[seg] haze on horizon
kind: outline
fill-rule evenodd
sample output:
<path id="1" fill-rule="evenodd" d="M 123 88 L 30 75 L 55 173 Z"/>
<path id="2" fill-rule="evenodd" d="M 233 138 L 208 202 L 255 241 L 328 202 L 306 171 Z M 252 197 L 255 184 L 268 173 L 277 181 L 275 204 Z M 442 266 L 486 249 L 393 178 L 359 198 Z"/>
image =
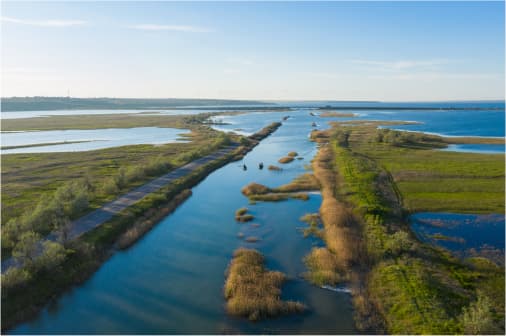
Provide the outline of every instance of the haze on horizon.
<path id="1" fill-rule="evenodd" d="M 271 100 L 348 100 L 401 101 L 485 100 L 504 100 L 505 66 L 504 1 L 493 2 L 398 2 L 252 3 L 97 2 L 75 3 L 2 3 L 2 96 L 60 96 L 87 97 L 155 98 L 197 98 Z"/>

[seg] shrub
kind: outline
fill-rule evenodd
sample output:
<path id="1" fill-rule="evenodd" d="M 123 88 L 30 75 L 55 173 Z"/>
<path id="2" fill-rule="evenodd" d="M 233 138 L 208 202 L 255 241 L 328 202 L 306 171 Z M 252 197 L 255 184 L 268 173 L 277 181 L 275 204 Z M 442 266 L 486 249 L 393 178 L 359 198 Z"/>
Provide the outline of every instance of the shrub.
<path id="1" fill-rule="evenodd" d="M 1 280 L 2 290 L 8 290 L 25 285 L 32 277 L 30 272 L 24 268 L 19 267 L 10 267 L 6 272 L 1 275 Z"/>
<path id="2" fill-rule="evenodd" d="M 478 297 L 476 301 L 472 302 L 469 307 L 464 307 L 463 312 L 460 319 L 464 329 L 465 334 L 479 335 L 480 334 L 494 334 L 498 332 L 495 327 L 491 309 L 492 305 L 489 298 L 481 293 L 478 293 Z"/>

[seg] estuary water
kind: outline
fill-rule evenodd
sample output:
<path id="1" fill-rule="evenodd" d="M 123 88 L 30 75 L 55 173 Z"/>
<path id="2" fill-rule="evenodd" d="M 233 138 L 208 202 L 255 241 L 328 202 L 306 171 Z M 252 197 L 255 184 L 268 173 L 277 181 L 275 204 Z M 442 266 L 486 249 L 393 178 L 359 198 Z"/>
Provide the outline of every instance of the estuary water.
<path id="1" fill-rule="evenodd" d="M 301 274 L 306 270 L 301 259 L 314 247 L 322 243 L 314 238 L 303 238 L 300 228 L 306 225 L 298 220 L 306 213 L 317 212 L 321 201 L 320 194 L 311 194 L 308 201 L 292 200 L 275 203 L 258 203 L 251 206 L 240 191 L 242 187 L 253 181 L 274 187 L 286 183 L 304 172 L 316 150 L 315 144 L 307 140 L 311 125 L 307 118 L 294 118 L 288 120 L 272 135 L 261 143 L 240 162 L 233 162 L 211 174 L 193 190 L 193 195 L 171 215 L 164 219 L 140 241 L 125 252 L 118 252 L 109 260 L 83 285 L 68 292 L 45 309 L 34 320 L 20 325 L 10 332 L 18 334 L 99 333 L 152 333 L 201 334 L 233 332 L 268 333 L 354 333 L 350 294 L 315 287 L 303 280 Z M 257 248 L 265 255 L 268 268 L 285 272 L 290 279 L 283 289 L 283 298 L 304 302 L 309 308 L 308 313 L 254 323 L 225 315 L 223 292 L 225 271 L 235 249 L 241 246 Z M 277 164 L 279 158 L 294 150 L 304 158 L 283 166 L 283 171 L 258 170 L 258 163 Z M 234 214 L 237 209 L 246 205 L 255 217 L 252 223 L 240 224 L 235 221 Z M 250 243 L 238 238 L 239 233 L 260 238 L 258 242 Z M 267 125 L 272 119 L 262 117 L 259 127 Z M 242 163 L 249 167 L 245 172 L 242 168 Z M 282 119 L 279 112 L 274 120 Z"/>
<path id="2" fill-rule="evenodd" d="M 44 131 L 10 132 L 4 132 L 0 133 L 2 149 L 2 154 L 27 153 L 66 152 L 86 151 L 130 145 L 145 144 L 160 144 L 185 141 L 180 136 L 190 131 L 185 129 L 149 127 L 137 127 L 135 128 L 117 128 L 86 130 L 66 130 Z"/>

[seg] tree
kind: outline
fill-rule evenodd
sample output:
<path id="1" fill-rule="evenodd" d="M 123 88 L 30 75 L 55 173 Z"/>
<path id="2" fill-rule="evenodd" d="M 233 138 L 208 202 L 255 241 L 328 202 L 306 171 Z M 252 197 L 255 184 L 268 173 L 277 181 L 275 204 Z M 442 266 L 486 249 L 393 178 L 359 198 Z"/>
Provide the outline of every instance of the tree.
<path id="1" fill-rule="evenodd" d="M 66 256 L 67 252 L 63 245 L 56 242 L 50 241 L 46 241 L 42 244 L 43 246 L 43 251 L 41 255 L 36 259 L 37 268 L 40 269 L 50 270 L 62 263 Z"/>
<path id="2" fill-rule="evenodd" d="M 12 252 L 12 256 L 18 261 L 26 265 L 32 264 L 38 253 L 40 249 L 40 236 L 36 233 L 32 231 L 28 231 L 23 233 L 22 233 L 19 239 Z"/>

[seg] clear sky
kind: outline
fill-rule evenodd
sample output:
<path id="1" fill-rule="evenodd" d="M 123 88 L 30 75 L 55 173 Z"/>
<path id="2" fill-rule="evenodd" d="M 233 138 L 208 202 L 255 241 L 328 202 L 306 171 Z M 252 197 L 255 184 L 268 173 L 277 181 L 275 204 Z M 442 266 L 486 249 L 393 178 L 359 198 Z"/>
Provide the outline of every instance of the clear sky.
<path id="1" fill-rule="evenodd" d="M 2 1 L 2 63 L 2 96 L 66 96 L 68 89 L 74 97 L 153 97 L 257 99 L 282 100 L 368 100 L 401 101 L 504 99 L 505 79 L 504 2 L 498 2 L 244 2 L 235 3 L 119 2 L 84 2 L 26 3 Z"/>

